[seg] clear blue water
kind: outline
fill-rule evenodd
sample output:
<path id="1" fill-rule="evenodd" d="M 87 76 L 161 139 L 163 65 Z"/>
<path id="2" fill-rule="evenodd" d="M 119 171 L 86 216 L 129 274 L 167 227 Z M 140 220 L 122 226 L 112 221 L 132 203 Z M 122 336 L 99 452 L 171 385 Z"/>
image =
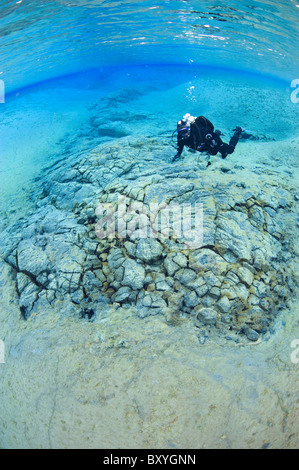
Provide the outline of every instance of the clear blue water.
<path id="1" fill-rule="evenodd" d="M 220 67 L 169 65 L 152 65 L 108 66 L 44 81 L 7 93 L 5 103 L 1 105 L 0 139 L 1 143 L 0 166 L 1 187 L 0 192 L 4 207 L 13 205 L 14 210 L 21 209 L 25 198 L 34 190 L 34 179 L 39 177 L 42 170 L 57 160 L 91 149 L 97 145 L 116 138 L 131 135 L 163 137 L 169 145 L 173 145 L 171 138 L 178 119 L 187 112 L 196 115 L 205 114 L 227 135 L 238 124 L 254 132 L 255 136 L 278 140 L 294 137 L 298 130 L 298 108 L 290 99 L 290 87 L 288 81 L 263 75 Z M 125 125 L 116 118 L 118 114 L 127 116 Z"/>
<path id="2" fill-rule="evenodd" d="M 277 2 L 241 1 L 227 2 L 197 1 L 83 1 L 55 0 L 44 2 L 29 0 L 12 1 L 2 0 L 0 4 L 0 77 L 5 87 L 5 104 L 0 104 L 1 178 L 1 196 L 14 197 L 35 176 L 48 160 L 64 152 L 70 137 L 74 138 L 95 114 L 93 106 L 97 105 L 97 114 L 107 113 L 106 103 L 101 110 L 101 98 L 124 88 L 136 89 L 137 99 L 130 98 L 130 105 L 160 123 L 155 126 L 149 125 L 141 131 L 149 133 L 170 132 L 181 115 L 188 111 L 196 115 L 208 113 L 226 128 L 239 123 L 261 133 L 267 133 L 274 138 L 285 138 L 296 130 L 297 107 L 285 109 L 291 94 L 290 83 L 298 74 L 298 6 L 294 0 Z M 251 119 L 253 100 L 248 88 L 246 107 L 237 93 L 230 115 L 233 122 L 223 119 L 229 106 L 219 95 L 221 83 L 240 91 L 248 86 L 268 93 L 269 99 L 266 107 L 260 107 L 260 119 Z M 290 114 L 291 125 L 279 122 L 264 126 L 270 114 L 276 117 L 279 110 L 277 100 L 281 100 L 281 114 L 285 117 Z M 77 148 L 96 145 L 102 140 L 87 136 L 76 141 Z M 162 102 L 157 93 L 168 91 L 167 102 Z M 122 113 L 124 103 L 120 101 L 113 106 Z M 202 87 L 210 90 L 208 96 L 201 92 Z M 196 81 L 205 78 L 206 83 Z"/>
<path id="3" fill-rule="evenodd" d="M 108 1 L 54 0 L 43 2 L 36 0 L 9 1 L 2 0 L 0 4 L 1 68 L 8 91 L 53 77 L 97 67 L 112 65 L 153 64 L 199 64 L 220 65 L 245 70 L 262 72 L 292 80 L 297 72 L 298 62 L 297 46 L 298 42 L 298 6 L 296 0 L 266 1 L 225 1 L 169 0 L 154 2 L 144 0 L 126 1 Z"/>

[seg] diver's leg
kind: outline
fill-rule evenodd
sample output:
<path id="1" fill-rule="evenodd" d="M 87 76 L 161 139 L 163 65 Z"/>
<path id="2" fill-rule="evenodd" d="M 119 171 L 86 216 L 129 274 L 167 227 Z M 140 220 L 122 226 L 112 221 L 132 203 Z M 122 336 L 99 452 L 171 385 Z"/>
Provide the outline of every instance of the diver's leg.
<path id="1" fill-rule="evenodd" d="M 229 142 L 229 145 L 233 147 L 234 150 L 239 140 L 240 136 L 242 132 L 242 129 L 240 128 L 236 128 L 236 130 L 231 138 Z"/>
<path id="2" fill-rule="evenodd" d="M 238 127 L 237 127 L 234 133 L 229 142 L 229 144 L 223 143 L 220 148 L 220 152 L 222 156 L 222 158 L 226 158 L 226 156 L 233 153 L 238 142 L 241 134 L 242 132 L 242 128 Z"/>
<path id="3" fill-rule="evenodd" d="M 223 143 L 220 148 L 219 150 L 223 159 L 227 157 L 227 155 L 232 154 L 236 147 L 229 144 Z"/>

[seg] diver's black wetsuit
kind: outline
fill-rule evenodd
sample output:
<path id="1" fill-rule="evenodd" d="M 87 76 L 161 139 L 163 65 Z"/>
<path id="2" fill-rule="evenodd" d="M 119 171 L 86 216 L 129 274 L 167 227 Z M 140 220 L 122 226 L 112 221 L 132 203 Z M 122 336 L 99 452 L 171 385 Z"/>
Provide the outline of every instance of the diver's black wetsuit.
<path id="1" fill-rule="evenodd" d="M 179 121 L 177 128 L 177 153 L 174 158 L 173 161 L 180 157 L 184 147 L 185 146 L 200 152 L 206 152 L 211 155 L 215 155 L 220 151 L 222 158 L 226 158 L 228 154 L 232 154 L 237 144 L 242 131 L 242 127 L 236 127 L 234 134 L 228 144 L 223 142 L 220 137 L 221 133 L 220 131 L 214 131 L 214 126 L 209 120 L 202 116 L 198 116 L 193 122 L 191 122 L 189 127 L 186 127 L 184 121 Z"/>

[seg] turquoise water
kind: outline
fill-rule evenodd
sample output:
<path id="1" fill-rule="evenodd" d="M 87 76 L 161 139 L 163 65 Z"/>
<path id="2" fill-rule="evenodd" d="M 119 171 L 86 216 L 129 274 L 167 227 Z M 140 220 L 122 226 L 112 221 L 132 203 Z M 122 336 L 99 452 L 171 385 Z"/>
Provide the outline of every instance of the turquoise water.
<path id="1" fill-rule="evenodd" d="M 163 65 L 108 66 L 41 82 L 7 94 L 5 104 L 1 107 L 2 121 L 0 125 L 2 182 L 0 190 L 1 197 L 10 205 L 12 200 L 16 210 L 21 204 L 15 200 L 31 192 L 34 179 L 39 176 L 41 170 L 49 166 L 49 161 L 54 162 L 71 153 L 78 153 L 119 137 L 132 135 L 147 136 L 161 136 L 175 152 L 175 145 L 171 137 L 176 127 L 176 123 L 187 111 L 194 115 L 205 114 L 226 134 L 227 141 L 233 129 L 237 124 L 252 131 L 255 137 L 280 140 L 292 137 L 298 130 L 298 108 L 290 99 L 292 90 L 287 80 L 221 67 L 185 66 L 172 64 L 167 66 Z M 256 95 L 261 99 L 260 103 L 255 101 Z"/>
<path id="2" fill-rule="evenodd" d="M 148 1 L 51 1 L 41 4 L 37 1 L 1 1 L 1 65 L 8 90 L 13 90 L 32 83 L 73 72 L 108 65 L 145 64 L 160 63 L 165 64 L 190 63 L 229 66 L 233 68 L 252 70 L 293 79 L 297 72 L 298 10 L 295 1 L 266 2 L 252 1 L 215 2 L 203 1 L 162 1 L 155 3 Z"/>
<path id="3" fill-rule="evenodd" d="M 108 94 L 124 88 L 135 88 L 138 95 L 129 97 L 132 107 L 144 92 L 144 103 L 136 103 L 138 111 L 154 119 L 155 112 L 164 115 L 158 126 L 148 126 L 147 133 L 159 133 L 163 125 L 165 133 L 172 132 L 178 119 L 188 111 L 195 115 L 208 113 L 219 122 L 218 126 L 240 125 L 261 133 L 265 133 L 266 116 L 277 115 L 279 108 L 277 101 L 281 100 L 281 120 L 285 115 L 284 105 L 291 99 L 291 81 L 295 79 L 298 67 L 297 51 L 298 35 L 298 7 L 294 1 L 272 2 L 232 2 L 228 4 L 203 1 L 167 1 L 155 3 L 143 1 L 89 2 L 80 1 L 72 2 L 52 1 L 44 3 L 23 0 L 19 2 L 4 1 L 0 3 L 1 20 L 0 29 L 1 38 L 0 74 L 5 90 L 5 105 L 1 106 L 1 168 L 4 179 L 0 190 L 4 191 L 11 171 L 14 175 L 15 186 L 20 187 L 18 176 L 26 182 L 42 168 L 45 162 L 62 151 L 61 142 L 66 140 L 65 134 L 74 134 L 95 115 L 89 110 L 97 103 L 97 113 L 107 112 L 106 105 L 101 110 L 101 100 Z M 260 122 L 250 119 L 253 98 L 248 94 L 246 106 L 235 101 L 232 111 L 233 120 L 221 119 L 229 105 L 219 100 L 219 83 L 225 83 L 246 90 L 247 84 L 256 89 L 268 90 L 269 106 L 260 110 Z M 288 133 L 284 125 L 270 126 L 271 137 L 283 138 L 296 130 L 297 108 L 289 106 L 291 125 Z M 214 93 L 204 97 L 195 81 L 204 77 L 215 80 Z M 153 101 L 151 91 L 170 90 L 167 102 L 160 106 L 159 98 Z M 113 107 L 122 112 L 122 102 L 116 102 Z M 88 136 L 90 148 L 99 142 Z M 277 98 L 274 91 L 280 88 L 281 95 Z M 8 189 L 7 194 L 15 193 L 15 187 Z"/>
<path id="4" fill-rule="evenodd" d="M 298 258 L 298 140 L 299 106 L 296 89 L 299 72 L 298 49 L 298 3 L 294 0 L 217 2 L 188 0 L 140 1 L 0 0 L 0 99 L 0 262 L 0 338 L 5 346 L 5 362 L 0 356 L 1 398 L 5 406 L 0 414 L 0 447 L 5 448 L 246 448 L 298 448 L 298 361 L 291 359 L 291 343 L 299 338 L 297 296 Z M 203 202 L 203 247 L 193 251 L 178 240 L 156 240 L 147 249 L 136 238 L 97 240 L 95 229 L 97 204 L 115 204 L 119 194 L 130 202 L 149 204 L 153 201 Z M 222 160 L 220 154 L 211 157 L 212 164 L 207 167 L 208 155 L 184 151 L 179 161 L 171 162 L 176 152 L 176 123 L 187 112 L 194 116 L 205 115 L 223 134 L 223 141 L 228 142 L 236 125 L 246 129 L 251 138 L 241 138 L 233 154 Z"/>

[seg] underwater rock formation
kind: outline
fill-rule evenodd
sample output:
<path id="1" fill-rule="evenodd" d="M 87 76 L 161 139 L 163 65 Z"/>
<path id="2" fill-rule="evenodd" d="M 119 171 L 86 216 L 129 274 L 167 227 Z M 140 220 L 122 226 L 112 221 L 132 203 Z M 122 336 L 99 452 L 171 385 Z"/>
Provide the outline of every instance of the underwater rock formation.
<path id="1" fill-rule="evenodd" d="M 219 329 L 219 334 L 231 331 L 245 334 L 251 341 L 268 330 L 280 309 L 294 292 L 295 282 L 291 261 L 294 249 L 292 229 L 296 198 L 295 190 L 285 186 L 276 174 L 268 171 L 267 178 L 243 167 L 234 168 L 230 161 L 206 168 L 204 163 L 194 163 L 193 155 L 172 165 L 171 158 L 173 152 L 154 139 L 123 138 L 113 143 L 100 146 L 80 158 L 68 160 L 39 181 L 40 188 L 36 189 L 36 210 L 2 232 L 0 248 L 3 260 L 10 265 L 13 273 L 21 312 L 25 319 L 45 308 L 58 308 L 64 313 L 71 311 L 91 319 L 94 314 L 99 315 L 107 303 L 134 308 L 141 318 L 151 315 L 164 315 L 169 322 L 180 316 L 190 317 L 196 327 L 207 326 Z M 202 219 L 196 227 L 196 210 L 202 207 Z M 187 237 L 190 232 L 198 243 L 193 244 Z M 189 213 L 178 212 L 184 207 Z M 202 238 L 196 238 L 202 229 Z"/>

